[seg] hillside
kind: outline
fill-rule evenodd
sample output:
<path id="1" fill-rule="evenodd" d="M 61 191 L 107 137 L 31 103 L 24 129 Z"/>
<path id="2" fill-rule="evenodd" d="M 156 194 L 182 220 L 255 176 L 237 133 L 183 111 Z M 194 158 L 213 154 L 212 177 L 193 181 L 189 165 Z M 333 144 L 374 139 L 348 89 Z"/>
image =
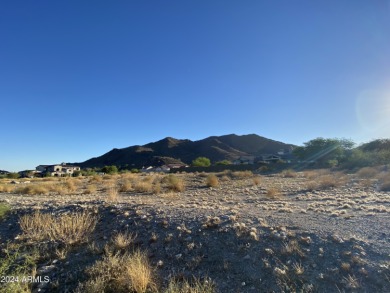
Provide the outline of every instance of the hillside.
<path id="1" fill-rule="evenodd" d="M 147 165 L 183 162 L 189 164 L 196 158 L 200 156 L 208 157 L 213 163 L 222 160 L 233 160 L 241 156 L 250 155 L 273 154 L 282 149 L 287 149 L 293 147 L 293 145 L 265 138 L 254 134 L 244 135 L 229 134 L 231 135 L 213 136 L 197 141 L 193 141 L 186 139 L 177 139 L 170 137 L 165 138 L 156 142 L 149 143 L 141 146 L 138 145 L 120 149 L 116 148 L 99 157 L 93 158 L 81 163 L 73 163 L 84 168 L 91 167 L 101 167 L 108 165 L 126 166 L 137 168 Z"/>

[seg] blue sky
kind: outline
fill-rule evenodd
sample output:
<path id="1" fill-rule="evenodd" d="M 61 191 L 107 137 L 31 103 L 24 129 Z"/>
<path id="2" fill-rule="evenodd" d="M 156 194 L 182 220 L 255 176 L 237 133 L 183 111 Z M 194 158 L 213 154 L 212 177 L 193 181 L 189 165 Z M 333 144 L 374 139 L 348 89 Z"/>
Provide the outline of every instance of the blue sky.
<path id="1" fill-rule="evenodd" d="M 0 145 L 0 169 L 14 171 L 34 168 L 38 165 L 65 162 L 80 162 L 113 149 L 159 140 L 167 136 L 197 140 L 213 135 L 255 133 L 268 138 L 298 145 L 317 137 L 345 137 L 359 143 L 382 137 L 390 138 L 390 1 L 331 0 L 305 1 L 278 0 L 234 1 L 225 0 L 169 1 L 30 1 L 6 0 L 0 2 L 0 115 L 2 123 Z"/>

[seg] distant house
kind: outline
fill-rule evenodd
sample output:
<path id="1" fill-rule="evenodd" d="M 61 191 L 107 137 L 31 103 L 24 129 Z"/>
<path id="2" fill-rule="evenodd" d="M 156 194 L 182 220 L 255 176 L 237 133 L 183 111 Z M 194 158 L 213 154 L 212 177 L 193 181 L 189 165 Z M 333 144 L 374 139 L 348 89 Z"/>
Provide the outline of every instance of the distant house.
<path id="1" fill-rule="evenodd" d="M 265 154 L 256 158 L 256 163 L 275 163 L 281 160 L 281 156 L 272 154 Z"/>
<path id="2" fill-rule="evenodd" d="M 60 164 L 50 165 L 40 165 L 36 167 L 36 171 L 38 171 L 44 174 L 50 173 L 51 176 L 59 176 L 57 177 L 64 176 L 70 176 L 76 171 L 80 171 L 80 167 L 76 166 L 68 165 L 64 163 Z"/>
<path id="3" fill-rule="evenodd" d="M 144 173 L 155 172 L 160 172 L 169 173 L 171 169 L 186 167 L 188 167 L 188 165 L 180 164 L 167 164 L 165 165 L 154 167 L 153 166 L 143 167 L 140 171 Z"/>
<path id="4" fill-rule="evenodd" d="M 242 156 L 240 157 L 234 161 L 233 162 L 234 165 L 250 165 L 254 164 L 255 160 L 255 156 Z"/>

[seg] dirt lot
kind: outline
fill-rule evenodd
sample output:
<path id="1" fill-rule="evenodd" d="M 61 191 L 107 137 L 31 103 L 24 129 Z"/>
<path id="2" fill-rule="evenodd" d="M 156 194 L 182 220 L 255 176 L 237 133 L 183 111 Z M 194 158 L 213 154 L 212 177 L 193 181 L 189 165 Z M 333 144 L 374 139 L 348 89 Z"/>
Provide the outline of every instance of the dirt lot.
<path id="1" fill-rule="evenodd" d="M 122 292 L 362 292 L 390 292 L 390 192 L 381 187 L 390 176 L 387 172 L 377 169 L 350 174 L 323 170 L 262 175 L 245 172 L 225 172 L 210 176 L 204 173 L 168 175 L 162 174 L 125 174 L 100 177 L 32 179 L 27 183 L 11 184 L 10 180 L 0 181 L 0 201 L 9 205 L 12 209 L 0 222 L 0 256 L 6 263 L 0 270 L 4 276 L 29 275 L 49 278 L 48 282 L 11 283 L 9 278 L 0 283 L 0 291 L 24 290 L 36 292 L 85 292 L 91 291 Z M 75 239 L 42 232 L 35 224 L 28 226 L 25 221 L 31 221 L 37 210 L 56 219 L 82 213 L 94 216 L 96 221 L 88 235 Z M 144 291 L 120 279 L 122 267 L 93 269 L 115 256 L 119 257 L 135 251 L 143 251 L 153 275 L 151 284 Z M 187 289 L 172 289 L 169 284 L 182 284 L 186 281 L 190 284 Z M 129 241 L 118 242 L 118 235 L 126 236 Z M 204 289 L 193 289 L 197 284 Z"/>

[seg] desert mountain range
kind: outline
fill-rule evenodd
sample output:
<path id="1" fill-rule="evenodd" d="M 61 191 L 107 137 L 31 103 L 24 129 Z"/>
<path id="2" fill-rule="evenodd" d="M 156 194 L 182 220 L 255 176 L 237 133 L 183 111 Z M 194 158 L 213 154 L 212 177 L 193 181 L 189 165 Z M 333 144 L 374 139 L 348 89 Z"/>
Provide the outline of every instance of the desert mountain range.
<path id="1" fill-rule="evenodd" d="M 291 149 L 294 145 L 272 140 L 255 134 L 241 135 L 230 134 L 221 136 L 211 136 L 201 140 L 193 141 L 186 139 L 176 139 L 171 137 L 167 137 L 161 140 L 143 145 L 137 145 L 119 149 L 115 148 L 101 156 L 90 159 L 80 163 L 73 163 L 83 168 L 102 167 L 108 165 L 125 166 L 137 168 L 148 165 L 157 165 L 177 163 L 182 163 L 189 164 L 196 158 L 201 156 L 209 158 L 212 163 L 223 160 L 227 160 L 232 161 L 242 156 L 258 156 L 266 154 L 275 154 L 281 150 Z"/>

